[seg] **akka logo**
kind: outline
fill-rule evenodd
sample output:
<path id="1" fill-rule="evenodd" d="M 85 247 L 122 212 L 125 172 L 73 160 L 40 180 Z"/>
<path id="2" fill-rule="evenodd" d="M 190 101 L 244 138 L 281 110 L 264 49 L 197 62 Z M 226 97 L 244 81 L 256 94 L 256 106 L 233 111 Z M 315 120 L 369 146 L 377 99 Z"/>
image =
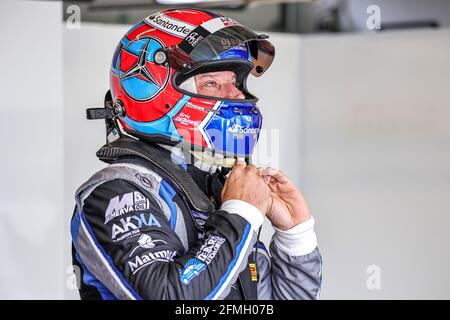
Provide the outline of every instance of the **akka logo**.
<path id="1" fill-rule="evenodd" d="M 153 252 L 148 252 L 135 258 L 134 261 L 128 261 L 128 265 L 133 275 L 141 269 L 154 263 L 158 261 L 163 262 L 172 262 L 176 256 L 176 252 L 169 250 L 163 250 L 159 251 Z"/>
<path id="2" fill-rule="evenodd" d="M 137 242 L 138 242 L 138 246 L 133 249 L 129 256 L 130 258 L 136 250 L 140 248 L 147 249 L 152 249 L 156 246 L 158 242 L 161 243 L 166 244 L 168 243 L 162 240 L 153 240 L 150 236 L 146 234 L 142 234 Z"/>
<path id="3" fill-rule="evenodd" d="M 243 127 L 242 125 L 235 123 L 228 129 L 229 132 L 237 134 L 255 134 L 259 133 L 259 130 L 261 129 L 249 127 Z"/>
<path id="4" fill-rule="evenodd" d="M 121 218 L 117 224 L 116 223 L 112 225 L 111 237 L 113 241 L 120 241 L 140 234 L 140 229 L 144 227 L 150 227 L 154 226 L 160 228 L 161 226 L 157 219 L 150 213 L 142 213 L 142 214 L 124 218 Z"/>
<path id="5" fill-rule="evenodd" d="M 162 66 L 154 64 L 154 53 L 163 47 L 162 43 L 154 37 L 143 37 L 130 42 L 127 46 L 122 49 L 120 57 L 121 61 L 120 64 L 119 77 L 122 87 L 127 95 L 133 99 L 139 101 L 147 101 L 156 97 L 167 85 L 169 78 L 170 70 L 170 66 Z M 126 65 L 127 69 L 123 70 Z"/>
<path id="6" fill-rule="evenodd" d="M 191 32 L 185 39 L 192 47 L 196 47 L 204 38 L 204 37 L 200 35 L 196 32 Z"/>
<path id="7" fill-rule="evenodd" d="M 132 212 L 146 210 L 150 209 L 150 203 L 148 199 L 138 191 L 134 191 L 121 196 L 117 196 L 111 199 L 106 210 L 105 215 L 105 224 L 115 218 L 127 213 Z"/>
<path id="8" fill-rule="evenodd" d="M 145 18 L 145 21 L 152 26 L 158 29 L 166 32 L 170 34 L 181 38 L 185 38 L 195 27 L 195 26 L 177 19 L 172 18 L 167 16 L 160 12 L 149 16 Z"/>

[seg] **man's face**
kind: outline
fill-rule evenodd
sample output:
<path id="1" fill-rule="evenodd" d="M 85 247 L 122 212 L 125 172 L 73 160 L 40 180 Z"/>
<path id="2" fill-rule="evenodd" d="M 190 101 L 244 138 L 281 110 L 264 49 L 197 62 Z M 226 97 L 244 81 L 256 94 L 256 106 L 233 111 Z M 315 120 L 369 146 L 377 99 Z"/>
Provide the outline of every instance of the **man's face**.
<path id="1" fill-rule="evenodd" d="M 217 72 L 212 72 L 200 74 L 195 76 L 195 82 L 198 94 L 219 98 L 232 99 L 245 99 L 244 94 L 236 86 L 236 76 L 234 72 L 230 71 L 221 71 Z"/>

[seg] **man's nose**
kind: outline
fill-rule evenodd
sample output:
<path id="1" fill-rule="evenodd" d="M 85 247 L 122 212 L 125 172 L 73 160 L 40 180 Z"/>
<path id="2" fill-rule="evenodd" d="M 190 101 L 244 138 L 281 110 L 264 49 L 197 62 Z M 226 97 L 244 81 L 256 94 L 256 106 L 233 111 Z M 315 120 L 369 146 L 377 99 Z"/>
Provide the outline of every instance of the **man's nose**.
<path id="1" fill-rule="evenodd" d="M 235 85 L 231 84 L 230 84 L 225 87 L 225 91 L 224 98 L 229 99 L 245 99 L 245 95 L 243 94 L 241 90 L 238 89 Z"/>

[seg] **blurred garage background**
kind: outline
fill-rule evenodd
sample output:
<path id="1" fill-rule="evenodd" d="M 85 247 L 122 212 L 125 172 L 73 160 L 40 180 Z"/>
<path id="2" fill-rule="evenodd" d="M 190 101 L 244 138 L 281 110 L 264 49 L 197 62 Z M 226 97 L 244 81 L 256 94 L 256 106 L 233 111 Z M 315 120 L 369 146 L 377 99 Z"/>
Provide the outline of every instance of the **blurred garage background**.
<path id="1" fill-rule="evenodd" d="M 248 26 L 270 35 L 278 51 L 272 68 L 261 78 L 250 82 L 249 86 L 260 99 L 260 106 L 265 118 L 261 146 L 270 146 L 258 153 L 259 164 L 280 167 L 292 178 L 306 196 L 316 220 L 316 231 L 324 261 L 322 299 L 450 299 L 450 239 L 450 2 L 445 0 L 363 0 L 267 1 L 230 0 L 191 4 L 197 7 L 206 7 L 237 19 Z M 78 299 L 71 268 L 69 223 L 73 208 L 73 195 L 76 187 L 104 165 L 95 158 L 95 152 L 104 142 L 104 123 L 85 121 L 85 107 L 100 107 L 109 83 L 109 65 L 117 42 L 130 26 L 151 13 L 167 7 L 165 0 L 21 1 L 1 0 L 0 5 L 1 114 L 0 203 L 0 299 Z M 269 243 L 272 231 L 270 225 L 265 223 L 263 241 Z"/>

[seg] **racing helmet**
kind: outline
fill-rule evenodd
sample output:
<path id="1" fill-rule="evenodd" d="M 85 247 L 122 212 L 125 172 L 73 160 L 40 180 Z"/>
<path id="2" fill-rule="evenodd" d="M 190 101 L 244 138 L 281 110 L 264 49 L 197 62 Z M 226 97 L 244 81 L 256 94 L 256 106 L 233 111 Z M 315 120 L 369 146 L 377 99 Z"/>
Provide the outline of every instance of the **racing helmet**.
<path id="1" fill-rule="evenodd" d="M 169 145 L 179 145 L 186 146 L 193 150 L 218 153 L 226 157 L 247 157 L 251 155 L 258 139 L 262 123 L 262 116 L 256 104 L 258 99 L 247 90 L 246 83 L 249 74 L 259 77 L 266 71 L 273 61 L 275 51 L 267 36 L 257 34 L 233 19 L 204 10 L 188 9 L 169 9 L 150 15 L 131 28 L 120 41 L 113 56 L 110 74 L 110 90 L 115 119 L 126 133 L 142 140 Z M 216 71 L 233 71 L 236 75 L 236 86 L 244 95 L 245 99 L 228 99 L 198 94 L 192 79 L 197 74 Z"/>

